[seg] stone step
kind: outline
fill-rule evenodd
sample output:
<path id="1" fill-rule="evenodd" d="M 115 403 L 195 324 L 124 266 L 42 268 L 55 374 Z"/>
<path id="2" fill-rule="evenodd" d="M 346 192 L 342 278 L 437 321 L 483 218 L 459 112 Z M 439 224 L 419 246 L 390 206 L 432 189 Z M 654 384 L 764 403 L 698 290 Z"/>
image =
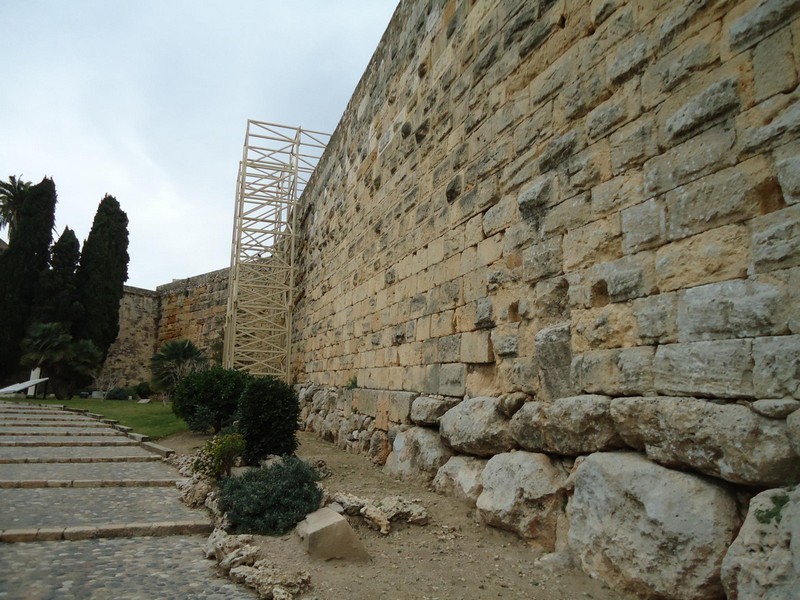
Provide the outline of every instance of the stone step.
<path id="1" fill-rule="evenodd" d="M 50 415 L 41 415 L 28 413 L 24 414 L 9 413 L 7 414 L 0 413 L 0 422 L 14 424 L 19 421 L 51 422 L 73 422 L 94 423 L 98 422 L 91 418 L 62 412 L 62 413 Z"/>
<path id="2" fill-rule="evenodd" d="M 23 544 L 0 544 L 0 586 L 6 599 L 57 598 L 93 599 L 108 598 L 149 598 L 163 600 L 241 600 L 258 598 L 256 593 L 219 575 L 215 561 L 206 560 L 202 552 L 206 539 L 198 535 L 181 535 L 172 537 L 110 538 L 63 542 L 34 542 Z"/>
<path id="3" fill-rule="evenodd" d="M 112 436 L 120 436 L 121 432 L 111 428 L 105 427 L 100 428 L 96 427 L 55 427 L 51 426 L 33 427 L 0 426 L 0 437 L 5 436 Z"/>
<path id="4" fill-rule="evenodd" d="M 140 484 L 130 482 L 143 481 L 158 482 L 152 485 L 168 485 L 164 482 L 174 483 L 182 478 L 174 468 L 162 462 L 135 463 L 123 462 L 89 463 L 52 463 L 0 464 L 0 487 L 36 487 L 24 484 L 31 482 L 74 482 L 78 481 L 125 482 L 119 485 L 133 486 Z M 104 483 L 103 487 L 114 485 L 111 483 Z M 40 487 L 57 487 L 55 484 Z M 13 485 L 16 481 L 22 485 Z"/>
<path id="5" fill-rule="evenodd" d="M 0 489 L 0 529 L 27 529 L 85 527 L 97 527 L 123 523 L 145 523 L 152 524 L 176 521 L 210 521 L 203 512 L 192 510 L 180 501 L 178 492 L 172 487 L 156 487 L 102 488 L 24 488 Z"/>
<path id="6" fill-rule="evenodd" d="M 97 421 L 91 419 L 85 420 L 58 420 L 54 419 L 48 420 L 24 420 L 20 419 L 14 420 L 3 419 L 0 429 L 19 428 L 93 428 L 99 428 L 108 429 L 110 424 Z"/>
<path id="7" fill-rule="evenodd" d="M 186 519 L 185 520 L 148 522 L 107 523 L 94 525 L 63 527 L 58 526 L 44 527 L 12 528 L 0 530 L 0 542 L 10 543 L 70 540 L 84 540 L 102 538 L 128 538 L 144 536 L 166 536 L 196 534 L 209 534 L 213 529 L 213 525 L 205 519 Z"/>
<path id="8" fill-rule="evenodd" d="M 89 462 L 93 461 L 106 462 L 121 462 L 160 461 L 159 455 L 144 448 L 128 445 L 115 445 L 108 446 L 28 446 L 18 446 L 0 447 L 0 463 L 74 462 Z"/>
<path id="9" fill-rule="evenodd" d="M 120 436 L 116 438 L 110 436 L 100 437 L 78 436 L 36 436 L 0 436 L 0 447 L 52 447 L 85 446 L 138 446 L 139 443 L 127 437 Z"/>
<path id="10" fill-rule="evenodd" d="M 168 479 L 117 479 L 113 480 L 89 479 L 61 480 L 63 479 L 35 480 L 0 479 L 0 489 L 23 489 L 46 488 L 116 488 L 123 487 L 127 488 L 138 487 L 175 487 L 176 483 L 182 480 L 181 478 L 170 478 Z"/>

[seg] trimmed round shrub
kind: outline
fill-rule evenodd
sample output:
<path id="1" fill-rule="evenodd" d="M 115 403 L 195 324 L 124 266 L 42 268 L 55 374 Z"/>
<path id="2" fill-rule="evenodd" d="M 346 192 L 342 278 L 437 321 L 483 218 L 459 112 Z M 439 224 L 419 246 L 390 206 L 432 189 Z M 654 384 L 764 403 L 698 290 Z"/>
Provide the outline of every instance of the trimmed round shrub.
<path id="1" fill-rule="evenodd" d="M 152 392 L 149 382 L 143 380 L 134 387 L 137 396 L 142 399 L 151 398 Z"/>
<path id="2" fill-rule="evenodd" d="M 178 384 L 173 394 L 172 405 L 173 412 L 184 420 L 192 431 L 205 432 L 212 427 L 214 432 L 218 434 L 223 427 L 233 422 L 239 397 L 251 377 L 247 374 L 236 370 L 218 367 L 211 368 L 186 375 Z"/>
<path id="3" fill-rule="evenodd" d="M 106 393 L 106 399 L 113 400 L 128 400 L 129 397 L 133 398 L 136 394 L 134 388 L 122 387 L 114 387 Z"/>
<path id="4" fill-rule="evenodd" d="M 294 453 L 297 447 L 296 434 L 300 410 L 297 394 L 292 387 L 279 379 L 269 376 L 249 381 L 239 400 L 237 419 L 239 432 L 243 435 L 246 445 L 243 457 L 246 464 L 253 465 L 269 455 L 288 455 Z"/>
<path id="5" fill-rule="evenodd" d="M 287 457 L 267 468 L 250 470 L 240 477 L 232 478 L 223 478 L 220 483 L 219 508 L 226 513 L 233 533 L 248 533 L 266 535 L 280 535 L 290 530 L 309 513 L 318 509 L 322 498 L 322 491 L 317 485 L 318 475 L 312 468 L 297 457 Z"/>

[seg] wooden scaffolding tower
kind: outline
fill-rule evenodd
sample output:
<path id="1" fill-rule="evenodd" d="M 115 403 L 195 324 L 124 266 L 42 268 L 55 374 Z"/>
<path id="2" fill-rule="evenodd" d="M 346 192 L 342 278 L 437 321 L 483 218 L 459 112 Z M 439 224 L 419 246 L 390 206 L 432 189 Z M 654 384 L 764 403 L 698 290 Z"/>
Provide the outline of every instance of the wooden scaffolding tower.
<path id="1" fill-rule="evenodd" d="M 249 120 L 238 174 L 223 358 L 224 367 L 245 370 L 256 376 L 273 375 L 290 382 L 292 313 L 295 277 L 296 230 L 299 204 L 303 191 L 327 144 L 329 134 L 269 123 Z"/>

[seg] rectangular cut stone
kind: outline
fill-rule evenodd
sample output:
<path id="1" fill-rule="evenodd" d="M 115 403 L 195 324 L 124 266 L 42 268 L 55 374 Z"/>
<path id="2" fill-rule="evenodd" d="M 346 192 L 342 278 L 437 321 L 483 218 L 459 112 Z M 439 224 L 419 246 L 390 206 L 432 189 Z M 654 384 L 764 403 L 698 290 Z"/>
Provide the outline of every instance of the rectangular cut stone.
<path id="1" fill-rule="evenodd" d="M 753 253 L 753 262 L 756 272 L 762 273 L 791 267 L 800 266 L 800 205 L 795 205 L 784 209 L 755 219 L 751 222 Z"/>
<path id="2" fill-rule="evenodd" d="M 376 390 L 358 388 L 353 390 L 353 395 L 352 406 L 354 411 L 360 414 L 375 417 L 377 409 L 377 404 L 379 392 Z"/>
<path id="3" fill-rule="evenodd" d="M 464 396 L 465 392 L 466 376 L 466 366 L 463 364 L 442 364 L 439 370 L 439 394 L 449 396 Z"/>
<path id="4" fill-rule="evenodd" d="M 753 341 L 753 350 L 754 366 L 753 379 L 754 393 L 757 398 L 780 398 L 791 397 L 800 400 L 800 335 L 788 335 L 782 336 L 758 338 Z"/>
<path id="5" fill-rule="evenodd" d="M 413 400 L 418 394 L 411 392 L 401 392 L 394 391 L 390 392 L 386 392 L 388 399 L 388 417 L 391 422 L 405 424 L 410 424 L 410 411 Z"/>
<path id="6" fill-rule="evenodd" d="M 593 263 L 619 258 L 622 254 L 620 219 L 612 217 L 601 221 L 596 221 L 583 227 L 570 231 L 564 236 L 563 249 L 564 270 L 570 270 Z"/>
<path id="7" fill-rule="evenodd" d="M 786 330 L 788 326 L 788 314 L 790 307 L 785 289 L 776 285 L 742 280 L 733 280 L 690 288 L 679 295 L 677 321 L 679 342 L 773 335 Z"/>
<path id="8" fill-rule="evenodd" d="M 653 392 L 653 365 L 654 349 L 650 347 L 629 348 L 587 351 L 573 360 L 571 366 L 571 375 L 574 389 L 578 392 L 595 393 L 616 396 L 625 395 L 648 394 Z"/>
<path id="9" fill-rule="evenodd" d="M 437 351 L 438 362 L 445 363 L 454 362 L 458 362 L 462 359 L 460 357 L 461 347 L 461 340 L 462 334 L 456 334 L 454 335 L 446 336 L 439 338 L 438 342 Z"/>
<path id="10" fill-rule="evenodd" d="M 553 237 L 538 244 L 532 246 L 523 252 L 523 276 L 526 282 L 533 283 L 544 278 L 556 275 L 562 272 L 562 253 L 561 236 L 553 236 Z"/>
<path id="11" fill-rule="evenodd" d="M 461 335 L 461 347 L 460 351 L 461 357 L 461 361 L 465 363 L 489 363 L 494 362 L 494 354 L 492 348 L 489 331 L 478 331 L 465 333 Z"/>
<path id="12" fill-rule="evenodd" d="M 800 9 L 800 0 L 765 0 L 756 4 L 754 8 L 731 24 L 729 31 L 729 41 L 731 49 L 737 52 L 745 49 L 756 43 L 771 32 L 780 27 L 784 26 L 791 16 Z"/>
<path id="13" fill-rule="evenodd" d="M 749 241 L 746 228 L 741 225 L 728 225 L 663 246 L 657 250 L 655 266 L 658 286 L 661 291 L 669 291 L 729 279 L 746 277 L 750 256 Z"/>
<path id="14" fill-rule="evenodd" d="M 670 191 L 664 196 L 668 216 L 667 237 L 671 240 L 678 240 L 717 227 L 750 219 L 779 207 L 782 201 L 780 188 L 767 160 L 760 157 L 721 171 Z"/>
<path id="15" fill-rule="evenodd" d="M 677 342 L 677 292 L 674 293 L 664 293 L 635 300 L 633 304 L 638 326 L 638 334 L 643 344 L 660 344 Z"/>
<path id="16" fill-rule="evenodd" d="M 663 245 L 666 239 L 666 213 L 662 202 L 656 199 L 651 199 L 643 203 L 626 209 L 622 211 L 622 221 L 623 249 L 626 254 L 630 254 Z"/>
<path id="17" fill-rule="evenodd" d="M 662 345 L 657 348 L 653 365 L 656 392 L 664 395 L 713 397 L 724 398 L 752 398 L 754 393 L 752 380 L 753 372 L 753 363 L 750 340 L 720 340 Z"/>
<path id="18" fill-rule="evenodd" d="M 573 390 L 570 375 L 570 367 L 572 360 L 570 324 L 563 324 L 541 330 L 535 335 L 535 345 L 539 366 L 540 375 L 544 388 L 550 399 L 558 398 L 573 395 Z"/>
<path id="19" fill-rule="evenodd" d="M 736 107 L 739 102 L 737 77 L 729 77 L 707 87 L 667 118 L 664 127 L 666 138 L 671 141 L 681 137 L 704 125 L 715 118 Z"/>
<path id="20" fill-rule="evenodd" d="M 702 176 L 733 165 L 736 161 L 736 155 L 733 151 L 736 140 L 735 130 L 728 125 L 723 124 L 710 129 L 654 158 L 645 163 L 645 193 L 650 196 L 668 191 Z"/>

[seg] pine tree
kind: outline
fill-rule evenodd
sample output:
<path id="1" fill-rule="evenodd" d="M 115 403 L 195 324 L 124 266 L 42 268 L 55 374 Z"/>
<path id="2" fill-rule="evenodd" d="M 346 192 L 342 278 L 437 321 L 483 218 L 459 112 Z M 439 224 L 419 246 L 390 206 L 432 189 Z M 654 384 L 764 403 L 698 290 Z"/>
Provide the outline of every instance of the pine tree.
<path id="1" fill-rule="evenodd" d="M 76 276 L 79 301 L 83 308 L 83 314 L 74 327 L 73 332 L 76 339 L 90 339 L 101 352 L 104 360 L 110 346 L 117 337 L 119 329 L 118 318 L 124 283 L 127 279 L 128 251 L 128 221 L 126 213 L 122 211 L 117 200 L 107 194 L 99 204 L 90 232 L 84 244 Z"/>
<path id="2" fill-rule="evenodd" d="M 53 228 L 55 219 L 56 189 L 52 179 L 46 177 L 42 182 L 30 188 L 17 212 L 14 236 L 11 240 L 8 250 L 0 254 L 0 378 L 8 375 L 17 370 L 21 353 L 20 343 L 24 336 L 31 316 L 31 310 L 41 274 L 47 269 Z"/>
<path id="3" fill-rule="evenodd" d="M 71 331 L 73 325 L 82 317 L 83 310 L 78 298 L 76 272 L 80 257 L 80 246 L 74 231 L 67 226 L 57 242 L 53 245 L 50 264 L 50 269 L 42 273 L 33 310 L 33 320 L 44 323 L 61 323 Z"/>

